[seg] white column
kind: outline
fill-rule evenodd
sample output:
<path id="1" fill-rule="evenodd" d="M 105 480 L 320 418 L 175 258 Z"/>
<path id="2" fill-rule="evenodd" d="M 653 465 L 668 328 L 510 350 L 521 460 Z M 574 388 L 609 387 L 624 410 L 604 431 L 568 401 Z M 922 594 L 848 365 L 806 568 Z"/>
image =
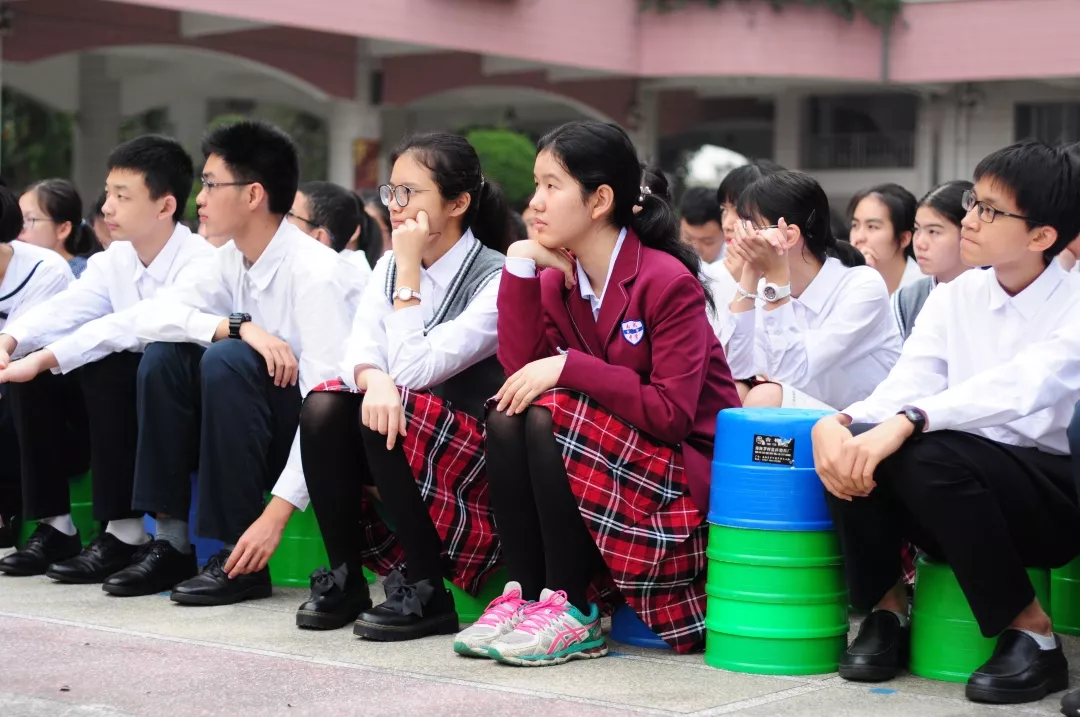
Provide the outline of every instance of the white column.
<path id="1" fill-rule="evenodd" d="M 121 121 L 120 96 L 120 83 L 108 77 L 106 56 L 84 53 L 79 58 L 78 108 L 74 147 L 73 176 L 77 187 L 86 203 L 92 202 L 100 192 L 105 180 L 107 158 L 118 142 L 119 126 Z"/>
<path id="2" fill-rule="evenodd" d="M 636 105 L 634 119 L 637 125 L 629 133 L 641 160 L 650 164 L 654 164 L 658 161 L 659 149 L 659 93 L 653 89 L 645 88 L 639 85 L 636 94 Z"/>
<path id="3" fill-rule="evenodd" d="M 173 135 L 192 157 L 198 170 L 201 163 L 201 143 L 208 119 L 206 99 L 202 97 L 185 95 L 170 102 L 168 107 L 169 119 L 173 127 Z"/>
<path id="4" fill-rule="evenodd" d="M 329 140 L 328 144 L 329 160 L 329 180 L 351 189 L 370 188 L 356 186 L 356 157 L 355 144 L 358 139 L 373 143 L 371 149 L 377 149 L 381 155 L 385 149 L 379 145 L 382 133 L 380 108 L 371 105 L 371 77 L 375 65 L 372 59 L 364 55 L 365 46 L 361 43 L 361 57 L 356 66 L 357 83 L 353 99 L 334 100 L 329 113 Z"/>

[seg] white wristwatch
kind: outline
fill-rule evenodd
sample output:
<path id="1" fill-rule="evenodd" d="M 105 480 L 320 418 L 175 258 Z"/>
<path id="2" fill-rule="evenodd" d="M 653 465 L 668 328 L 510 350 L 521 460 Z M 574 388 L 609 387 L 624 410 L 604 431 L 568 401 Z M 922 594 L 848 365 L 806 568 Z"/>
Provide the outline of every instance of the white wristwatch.
<path id="1" fill-rule="evenodd" d="M 420 293 L 410 288 L 403 286 L 397 288 L 394 293 L 394 297 L 396 300 L 407 301 L 414 300 L 421 301 L 421 297 Z"/>
<path id="2" fill-rule="evenodd" d="M 791 294 L 791 284 L 781 286 L 771 283 L 767 283 L 758 294 L 765 300 L 770 303 L 774 303 L 789 297 Z"/>

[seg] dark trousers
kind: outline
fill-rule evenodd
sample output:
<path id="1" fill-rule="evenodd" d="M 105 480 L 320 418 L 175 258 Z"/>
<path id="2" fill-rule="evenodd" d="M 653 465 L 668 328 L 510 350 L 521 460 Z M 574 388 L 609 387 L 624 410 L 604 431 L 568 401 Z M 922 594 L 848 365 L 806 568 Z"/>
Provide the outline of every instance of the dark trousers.
<path id="1" fill-rule="evenodd" d="M 301 413 L 300 426 L 303 466 L 309 494 L 332 566 L 347 564 L 351 572 L 358 572 L 363 564 L 356 510 L 362 504 L 364 485 L 376 485 L 387 517 L 405 554 L 409 581 L 416 582 L 426 579 L 438 585 L 447 573 L 442 556 L 442 541 L 434 525 L 399 440 L 391 451 L 386 449 L 387 438 L 363 426 L 360 419 L 363 395 L 343 392 L 322 392 L 309 394 Z"/>
<path id="2" fill-rule="evenodd" d="M 264 359 L 243 341 L 228 339 L 214 343 L 209 349 L 185 343 L 155 343 L 147 347 L 137 377 L 137 402 L 139 429 L 133 504 L 135 509 L 185 520 L 191 508 L 191 471 L 198 469 L 198 500 L 195 534 L 233 544 L 261 514 L 264 506 L 264 492 L 272 486 L 286 464 L 298 423 L 302 395 L 297 387 L 274 387 Z"/>
<path id="3" fill-rule="evenodd" d="M 86 409 L 76 372 L 65 375 L 44 372 L 29 382 L 9 385 L 7 395 L 19 445 L 23 519 L 32 520 L 70 513 L 69 479 L 87 470 L 90 458 L 90 444 Z"/>
<path id="4" fill-rule="evenodd" d="M 852 605 L 859 610 L 870 610 L 901 577 L 900 542 L 905 536 L 932 557 L 950 564 L 985 636 L 992 637 L 1003 631 L 1036 596 L 1024 567 L 1056 568 L 1066 564 L 1080 552 L 1080 515 L 1069 456 L 1054 456 L 1031 448 L 1018 448 L 962 432 L 946 431 L 930 433 L 909 441 L 877 467 L 874 477 L 877 486 L 868 497 L 845 501 L 826 495 L 844 553 L 846 574 Z M 868 430 L 869 426 L 853 427 L 853 434 Z"/>
<path id="5" fill-rule="evenodd" d="M 1075 486 L 1078 496 L 1080 496 L 1080 402 L 1078 402 L 1074 410 L 1074 414 L 1067 431 L 1068 440 L 1072 459 L 1073 476 Z"/>

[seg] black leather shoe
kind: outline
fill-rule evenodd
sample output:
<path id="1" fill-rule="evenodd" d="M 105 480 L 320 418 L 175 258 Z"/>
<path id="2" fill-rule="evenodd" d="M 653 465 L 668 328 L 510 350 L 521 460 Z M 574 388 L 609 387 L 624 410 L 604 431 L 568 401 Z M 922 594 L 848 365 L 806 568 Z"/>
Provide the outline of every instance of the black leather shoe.
<path id="1" fill-rule="evenodd" d="M 860 627 L 859 634 L 841 657 L 839 673 L 842 678 L 852 681 L 875 682 L 891 680 L 908 664 L 910 637 L 909 629 L 901 624 L 900 618 L 888 610 L 876 610 L 867 616 Z"/>
<path id="2" fill-rule="evenodd" d="M 343 564 L 333 571 L 321 568 L 311 575 L 311 594 L 308 600 L 299 607 L 296 617 L 297 627 L 324 630 L 338 629 L 356 620 L 360 613 L 373 608 L 365 575 L 362 570 L 350 574 L 347 565 Z"/>
<path id="3" fill-rule="evenodd" d="M 378 606 L 361 613 L 355 622 L 354 634 L 367 639 L 379 641 L 404 641 L 435 635 L 455 634 L 459 628 L 457 615 L 452 594 L 441 585 L 435 586 L 427 579 L 414 583 L 406 583 L 399 571 L 392 571 L 385 581 L 387 600 Z"/>
<path id="4" fill-rule="evenodd" d="M 0 572 L 15 576 L 28 576 L 45 574 L 50 565 L 55 562 L 69 559 L 79 554 L 83 550 L 79 533 L 69 536 L 44 523 L 40 523 L 23 548 L 0 560 Z"/>
<path id="5" fill-rule="evenodd" d="M 17 516 L 11 515 L 4 515 L 0 517 L 3 523 L 0 527 L 0 549 L 16 547 L 16 541 L 19 531 L 19 521 Z"/>
<path id="6" fill-rule="evenodd" d="M 1068 667 L 1060 638 L 1055 634 L 1056 648 L 1043 651 L 1033 637 L 1019 630 L 1009 629 L 1001 634 L 991 658 L 973 673 L 967 684 L 966 695 L 968 699 L 977 702 L 1000 704 L 1008 704 L 1038 701 L 1051 693 L 1067 689 L 1069 680 Z"/>
<path id="7" fill-rule="evenodd" d="M 129 566 L 108 577 L 104 582 L 102 588 L 107 593 L 121 597 L 153 595 L 169 591 L 177 584 L 194 576 L 197 572 L 196 556 L 193 550 L 186 554 L 182 553 L 165 540 L 151 540 L 137 550 Z"/>
<path id="8" fill-rule="evenodd" d="M 231 580 L 224 570 L 224 565 L 231 553 L 227 549 L 213 555 L 198 575 L 174 587 L 171 596 L 172 601 L 187 605 L 220 606 L 238 603 L 245 600 L 267 598 L 271 597 L 272 591 L 269 569 L 265 567 L 258 572 L 239 576 Z"/>
<path id="9" fill-rule="evenodd" d="M 1061 713 L 1067 717 L 1080 717 L 1080 690 L 1076 690 L 1064 696 L 1061 703 Z"/>
<path id="10" fill-rule="evenodd" d="M 78 556 L 50 565 L 46 573 L 47 577 L 62 583 L 77 584 L 86 584 L 101 583 L 107 578 L 130 565 L 140 546 L 127 544 L 107 532 L 96 537 Z"/>

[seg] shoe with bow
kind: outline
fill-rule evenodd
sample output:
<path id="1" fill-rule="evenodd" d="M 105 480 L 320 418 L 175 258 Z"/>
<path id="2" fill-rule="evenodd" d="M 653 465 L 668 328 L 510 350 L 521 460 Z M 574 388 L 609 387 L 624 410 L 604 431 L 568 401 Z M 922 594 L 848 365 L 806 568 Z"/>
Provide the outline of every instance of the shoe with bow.
<path id="1" fill-rule="evenodd" d="M 361 612 L 371 609 L 372 605 L 365 575 L 362 569 L 351 573 L 345 563 L 332 571 L 327 568 L 321 568 L 312 574 L 310 585 L 311 592 L 308 600 L 299 607 L 296 616 L 297 627 L 312 629 L 325 630 L 339 629 L 356 620 Z"/>
<path id="2" fill-rule="evenodd" d="M 387 597 L 385 602 L 360 614 L 354 626 L 354 634 L 367 639 L 379 641 L 402 641 L 416 639 L 432 635 L 444 635 L 457 633 L 459 625 L 452 594 L 441 585 L 436 586 L 426 579 L 413 583 L 407 583 L 399 571 L 392 571 L 387 577 L 384 585 Z"/>

